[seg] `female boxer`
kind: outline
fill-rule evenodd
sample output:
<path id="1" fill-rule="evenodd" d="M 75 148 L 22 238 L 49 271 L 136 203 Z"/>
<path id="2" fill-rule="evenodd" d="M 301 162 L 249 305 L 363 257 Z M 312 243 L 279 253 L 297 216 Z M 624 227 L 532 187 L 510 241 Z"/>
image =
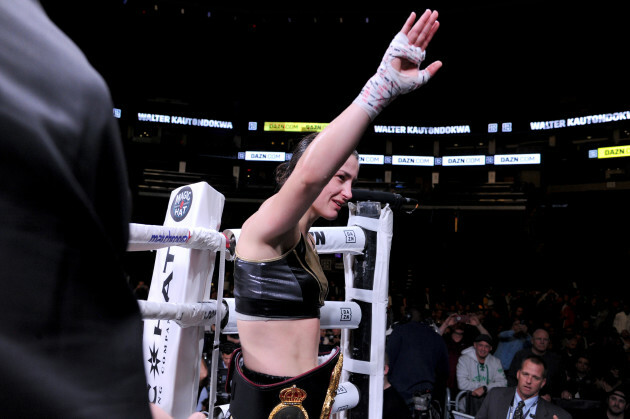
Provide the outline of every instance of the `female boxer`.
<path id="1" fill-rule="evenodd" d="M 423 70 L 419 69 L 427 47 L 438 28 L 437 12 L 426 10 L 418 20 L 413 12 L 390 45 L 376 73 L 367 83 L 357 98 L 319 134 L 306 137 L 298 146 L 291 161 L 279 168 L 277 178 L 280 190 L 271 197 L 243 224 L 237 244 L 234 270 L 237 323 L 242 350 L 233 356 L 231 413 L 235 419 L 284 417 L 291 409 L 298 417 L 306 411 L 310 418 L 329 417 L 341 366 L 338 348 L 324 359 L 318 357 L 320 329 L 319 310 L 326 298 L 327 282 L 321 268 L 309 230 L 317 218 L 335 219 L 339 211 L 352 197 L 351 188 L 358 174 L 359 162 L 355 149 L 366 128 L 385 106 L 399 95 L 412 91 L 428 81 L 441 67 L 441 62 L 435 61 Z"/>

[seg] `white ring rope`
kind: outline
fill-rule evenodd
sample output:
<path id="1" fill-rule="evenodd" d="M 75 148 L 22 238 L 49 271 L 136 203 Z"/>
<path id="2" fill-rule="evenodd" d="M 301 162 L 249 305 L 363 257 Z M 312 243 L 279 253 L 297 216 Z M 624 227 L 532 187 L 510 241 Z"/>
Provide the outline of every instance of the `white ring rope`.
<path id="1" fill-rule="evenodd" d="M 217 309 L 217 302 L 213 301 L 196 303 L 173 303 L 138 300 L 138 302 L 143 320 L 151 319 L 158 320 L 174 320 L 179 326 L 184 328 L 188 327 L 209 325 L 215 320 Z"/>
<path id="2" fill-rule="evenodd" d="M 181 327 L 209 326 L 217 321 L 221 322 L 228 315 L 228 322 L 220 332 L 227 334 L 237 334 L 234 307 L 234 298 L 224 298 L 219 318 L 216 318 L 217 306 L 217 301 L 211 300 L 207 302 L 193 303 L 169 303 L 138 300 L 141 314 L 143 320 L 173 320 Z M 349 301 L 326 301 L 320 312 L 321 327 L 325 329 L 357 329 L 362 317 L 361 309 L 358 303 Z"/>
<path id="3" fill-rule="evenodd" d="M 158 225 L 151 225 L 130 223 L 129 238 L 127 251 L 142 251 L 153 250 L 173 246 L 180 246 L 185 248 L 215 251 L 220 251 L 222 246 L 225 250 L 225 235 L 212 229 L 200 227 L 189 228 L 183 227 L 169 227 Z"/>

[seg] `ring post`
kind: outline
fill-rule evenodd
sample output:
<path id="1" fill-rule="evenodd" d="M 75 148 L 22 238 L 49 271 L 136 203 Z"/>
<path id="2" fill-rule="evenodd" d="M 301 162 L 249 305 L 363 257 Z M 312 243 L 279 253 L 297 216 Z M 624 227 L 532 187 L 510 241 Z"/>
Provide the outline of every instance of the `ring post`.
<path id="1" fill-rule="evenodd" d="M 205 327 L 201 326 L 183 328 L 172 320 L 148 320 L 144 321 L 143 342 L 149 401 L 158 405 L 176 419 L 187 418 L 196 408 L 202 347 Z M 196 303 L 209 300 L 216 255 L 215 251 L 189 249 L 178 245 L 157 250 L 152 279 L 147 302 L 172 303 Z M 219 230 L 225 197 L 204 182 L 200 182 L 176 189 L 171 194 L 165 219 L 164 226 L 178 228 L 184 227 L 191 228 L 199 226 Z"/>
<path id="2" fill-rule="evenodd" d="M 379 202 L 360 202 L 355 205 L 349 202 L 350 214 L 348 225 L 359 226 L 365 230 L 366 240 L 366 248 L 364 253 L 360 255 L 344 254 L 344 264 L 346 291 L 346 300 L 358 303 L 362 313 L 362 321 L 357 329 L 342 329 L 342 345 L 344 352 L 344 367 L 341 380 L 348 381 L 357 387 L 361 396 L 359 403 L 356 407 L 340 413 L 342 418 L 378 419 L 382 416 L 385 339 L 388 296 L 390 251 L 393 232 L 393 212 L 387 203 L 382 209 Z"/>

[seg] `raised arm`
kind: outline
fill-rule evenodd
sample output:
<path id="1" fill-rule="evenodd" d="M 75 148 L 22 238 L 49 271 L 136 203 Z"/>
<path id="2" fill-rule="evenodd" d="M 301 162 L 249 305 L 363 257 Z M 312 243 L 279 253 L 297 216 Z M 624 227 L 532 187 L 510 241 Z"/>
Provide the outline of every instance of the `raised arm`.
<path id="1" fill-rule="evenodd" d="M 386 106 L 401 94 L 411 92 L 427 82 L 438 70 L 442 64 L 438 60 L 421 71 L 420 66 L 425 56 L 426 48 L 440 25 L 437 20 L 438 13 L 428 10 L 416 21 L 416 13 L 411 14 L 388 48 L 375 75 L 368 81 L 355 101 L 324 130 L 311 145 L 310 150 L 301 161 L 303 170 L 311 182 L 317 184 L 320 190 L 356 148 L 366 128 Z"/>
<path id="2" fill-rule="evenodd" d="M 469 316 L 468 324 L 469 324 L 477 328 L 480 334 L 485 334 L 489 336 L 491 336 L 491 335 L 488 331 L 482 324 L 477 315 L 473 313 L 472 312 Z"/>
<path id="3" fill-rule="evenodd" d="M 441 324 L 438 330 L 438 334 L 443 335 L 449 327 L 454 325 L 457 324 L 457 317 L 460 315 L 456 313 L 452 313 L 454 314 L 449 315 L 445 321 Z"/>
<path id="4" fill-rule="evenodd" d="M 256 222 L 248 222 L 246 228 L 250 230 L 249 235 L 259 237 L 261 242 L 269 243 L 287 234 L 294 235 L 296 225 L 327 184 L 349 157 L 356 148 L 367 127 L 383 108 L 401 94 L 413 91 L 428 81 L 441 66 L 441 62 L 434 62 L 425 69 L 420 69 L 426 48 L 433 37 L 439 25 L 437 21 L 438 13 L 428 10 L 416 21 L 416 13 L 411 14 L 388 48 L 375 75 L 370 79 L 354 102 L 348 107 L 323 130 L 311 144 L 279 192 L 264 203 L 254 217 Z"/>

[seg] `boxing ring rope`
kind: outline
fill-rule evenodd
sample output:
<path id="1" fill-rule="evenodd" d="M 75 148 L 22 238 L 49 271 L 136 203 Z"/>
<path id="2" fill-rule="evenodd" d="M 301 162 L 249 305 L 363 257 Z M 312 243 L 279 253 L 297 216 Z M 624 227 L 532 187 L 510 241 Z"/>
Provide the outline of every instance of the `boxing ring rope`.
<path id="1" fill-rule="evenodd" d="M 230 254 L 226 256 L 226 260 L 233 260 L 233 249 L 240 234 L 240 229 L 231 229 L 220 232 L 213 229 L 201 227 L 188 228 L 184 227 L 172 227 L 131 223 L 127 251 L 147 251 L 176 246 L 192 249 L 215 251 L 220 251 L 223 247 L 229 250 Z M 361 227 L 354 226 L 346 227 L 314 227 L 309 231 L 315 238 L 318 254 L 344 253 L 357 255 L 362 254 L 365 248 L 365 235 Z"/>
<path id="2" fill-rule="evenodd" d="M 183 304 L 165 303 L 140 300 L 138 302 L 143 319 L 172 320 L 182 328 L 215 325 L 218 302 L 212 300 L 207 302 Z M 326 301 L 326 305 L 321 308 L 320 322 L 322 329 L 353 329 L 358 328 L 361 321 L 361 310 L 357 302 L 339 301 Z M 234 334 L 238 333 L 236 328 L 234 298 L 223 298 L 223 308 L 220 312 L 218 320 L 221 324 L 221 334 Z"/>
<path id="3" fill-rule="evenodd" d="M 156 259 L 148 300 L 138 300 L 144 323 L 144 348 L 150 401 L 159 405 L 177 419 L 186 417 L 195 410 L 203 334 L 211 325 L 215 326 L 212 354 L 209 411 L 212 416 L 216 395 L 216 378 L 219 354 L 219 338 L 221 333 L 237 333 L 233 298 L 223 298 L 225 260 L 233 260 L 233 252 L 240 233 L 238 229 L 217 232 L 225 198 L 204 182 L 176 189 L 172 192 L 164 226 L 131 224 L 128 251 L 156 250 Z M 387 205 L 381 210 L 379 202 L 359 202 L 358 207 L 350 203 L 351 214 L 347 227 L 314 227 L 309 232 L 315 239 L 318 254 L 343 253 L 346 284 L 346 301 L 326 301 L 321 310 L 321 327 L 325 329 L 342 328 L 341 346 L 345 356 L 342 378 L 332 412 L 336 418 L 377 418 L 381 416 L 383 382 L 389 253 L 391 242 L 391 209 Z M 209 295 L 217 251 L 219 255 L 217 300 L 210 300 Z M 374 290 L 354 282 L 357 273 L 378 285 Z M 369 308 L 367 318 L 363 313 L 362 304 Z M 366 335 L 371 341 L 364 350 Z M 355 411 L 360 399 L 359 411 Z M 217 227 L 198 227 L 202 225 Z"/>
<path id="4" fill-rule="evenodd" d="M 156 225 L 151 225 L 130 223 L 130 234 L 127 251 L 142 251 L 155 250 L 172 246 L 180 246 L 185 248 L 214 251 L 219 251 L 226 248 L 225 236 L 213 229 L 200 227 L 187 228 L 185 227 L 168 227 Z"/>

